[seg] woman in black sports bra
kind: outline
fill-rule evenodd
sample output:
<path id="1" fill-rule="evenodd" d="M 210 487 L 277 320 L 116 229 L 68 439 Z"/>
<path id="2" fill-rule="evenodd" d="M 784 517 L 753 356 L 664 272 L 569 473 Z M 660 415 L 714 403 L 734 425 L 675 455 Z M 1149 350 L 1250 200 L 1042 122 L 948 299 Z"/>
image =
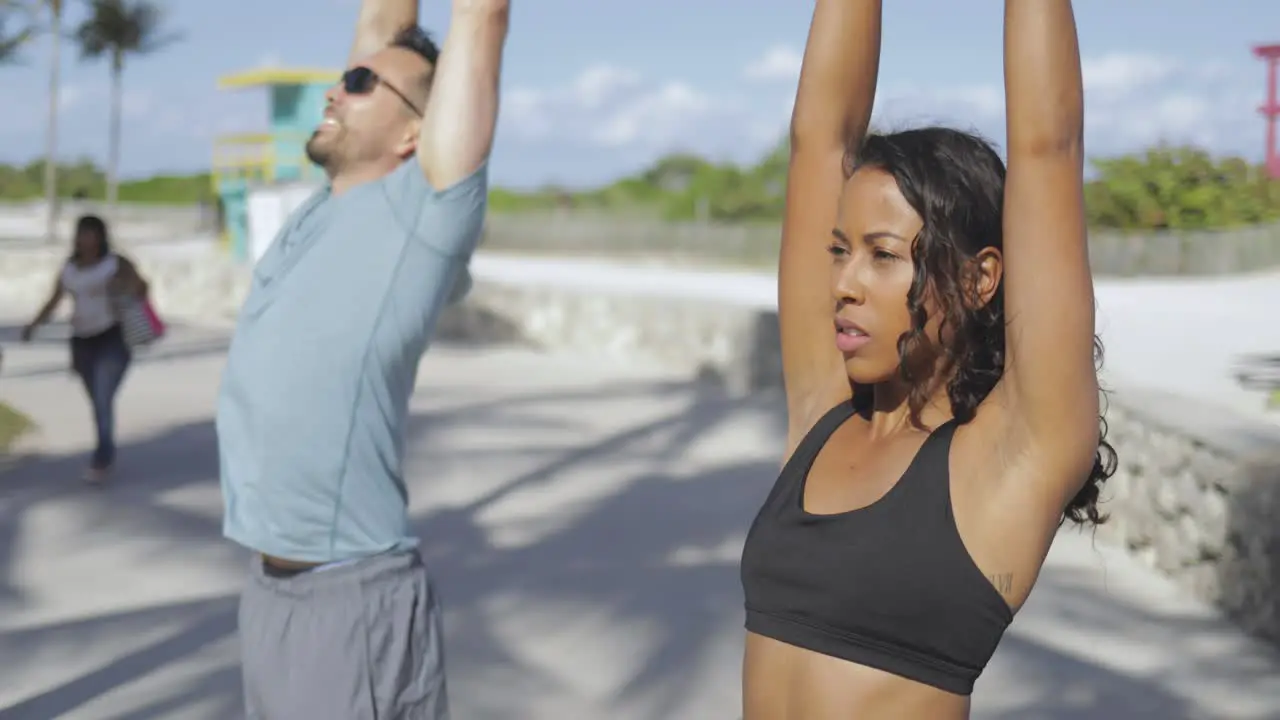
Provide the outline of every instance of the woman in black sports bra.
<path id="1" fill-rule="evenodd" d="M 1099 488 L 1116 466 L 1100 417 L 1093 293 L 1083 208 L 1082 83 L 1075 24 L 1070 0 L 1006 0 L 1004 36 L 1008 169 L 988 143 L 967 133 L 938 127 L 867 136 L 879 62 L 880 0 L 817 0 L 792 118 L 790 165 L 779 277 L 780 322 L 789 423 L 787 462 L 750 530 L 742 558 L 747 633 L 743 700 L 746 720 L 961 720 L 969 716 L 969 695 L 1011 621 L 1030 592 L 1061 522 L 1097 524 Z"/>

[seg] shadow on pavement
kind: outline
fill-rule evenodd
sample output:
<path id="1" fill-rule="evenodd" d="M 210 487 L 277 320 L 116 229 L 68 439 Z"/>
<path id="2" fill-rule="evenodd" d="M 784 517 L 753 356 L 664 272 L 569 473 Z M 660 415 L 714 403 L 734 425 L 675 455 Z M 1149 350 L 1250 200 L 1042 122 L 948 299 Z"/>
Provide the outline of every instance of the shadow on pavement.
<path id="1" fill-rule="evenodd" d="M 120 687 L 139 680 L 234 634 L 236 627 L 236 597 L 227 597 L 183 603 L 89 619 L 57 626 L 5 633 L 0 639 L 0 657 L 22 658 L 37 654 L 50 644 L 72 645 L 90 643 L 96 638 L 144 632 L 157 623 L 169 620 L 183 620 L 183 629 L 125 654 L 98 668 L 0 711 L 0 720 L 29 720 L 60 717 Z M 176 693 L 125 715 L 113 715 L 139 720 L 162 717 L 193 701 L 206 702 L 211 699 L 224 708 L 219 717 L 232 718 L 241 716 L 238 693 L 240 681 L 238 667 L 217 669 Z"/>
<path id="2" fill-rule="evenodd" d="M 737 401 L 688 382 L 634 382 L 556 392 L 507 392 L 472 402 L 455 402 L 467 389 L 431 390 L 428 405 L 455 403 L 454 407 L 414 415 L 409 432 L 411 494 L 433 496 L 439 474 L 466 481 L 463 463 L 478 463 L 488 488 L 462 503 L 441 503 L 413 518 L 444 598 L 454 706 L 468 718 L 512 718 L 523 697 L 544 696 L 574 682 L 572 667 L 592 663 L 593 643 L 609 641 L 613 630 L 636 628 L 643 641 L 600 649 L 629 669 L 611 698 L 600 701 L 633 717 L 702 720 L 737 717 L 737 686 L 722 682 L 714 698 L 724 713 L 689 710 L 708 707 L 706 665 L 736 678 L 738 658 L 723 649 L 740 643 L 741 599 L 737 565 L 742 539 L 778 468 L 771 449 L 747 448 L 693 464 L 691 448 L 731 423 L 753 415 L 780 425 L 773 395 Z M 51 502 L 72 505 L 78 522 L 61 530 L 77 543 L 102 544 L 141 534 L 159 540 L 129 566 L 100 568 L 102 584 L 138 576 L 164 556 L 218 557 L 212 571 L 234 577 L 244 556 L 220 539 L 217 506 L 192 510 L 164 499 L 185 488 L 216 488 L 217 459 L 213 426 L 208 421 L 179 426 L 121 449 L 123 479 L 99 491 L 74 483 L 81 457 L 48 457 L 0 478 L 0 606 L 6 615 L 33 608 L 14 566 L 24 550 L 24 517 Z M 8 629 L 0 634 L 0 694 L 21 699 L 0 711 L 2 720 L 50 717 L 94 707 L 94 701 L 194 658 L 235 635 L 235 588 L 210 597 Z M 974 714 L 986 720 L 1096 718 L 1180 720 L 1200 715 L 1149 677 L 1131 677 L 1027 639 L 1010 635 L 999 652 L 1027 692 L 1027 703 Z M 166 684 L 128 712 L 110 718 L 239 718 L 239 675 L 233 661 L 204 664 L 179 685 Z M 1067 581 L 1043 580 L 1037 594 L 1051 594 L 1060 624 L 1123 628 L 1172 622 L 1132 606 L 1109 618 L 1090 608 L 1115 608 L 1115 600 L 1074 588 Z M 125 642 L 150 628 L 176 623 L 180 629 L 45 687 L 31 687 L 27 663 L 50 663 L 66 654 Z M 605 433 L 594 427 L 586 404 L 629 397 L 666 397 L 673 406 Z M 525 532 L 523 542 L 494 542 L 492 515 L 521 502 L 552 506 L 505 525 Z M 560 648 L 553 673 L 512 649 L 525 640 Z M 594 476 L 616 478 L 573 500 L 561 499 L 556 484 L 569 476 L 588 486 Z M 494 480 L 483 475 L 509 455 L 524 457 L 523 471 Z M 561 438 L 557 443 L 502 443 L 518 427 Z M 541 608 L 545 622 L 512 629 L 503 618 Z M 492 440 L 485 448 L 454 446 L 448 438 L 468 427 L 472 437 Z M 595 615 L 604 631 L 582 635 L 582 618 Z M 20 693 L 6 684 L 28 678 Z"/>

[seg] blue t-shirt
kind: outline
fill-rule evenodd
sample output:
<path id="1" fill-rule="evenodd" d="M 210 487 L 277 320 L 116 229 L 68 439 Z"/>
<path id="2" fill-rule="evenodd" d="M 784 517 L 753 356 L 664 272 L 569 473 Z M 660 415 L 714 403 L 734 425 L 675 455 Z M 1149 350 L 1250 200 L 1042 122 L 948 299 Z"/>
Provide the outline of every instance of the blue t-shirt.
<path id="1" fill-rule="evenodd" d="M 330 562 L 415 546 L 416 540 L 408 534 L 407 493 L 402 474 L 403 438 L 409 398 L 413 390 L 419 361 L 428 346 L 441 308 L 469 282 L 465 269 L 481 235 L 487 195 L 487 164 L 443 192 L 432 189 L 417 161 L 412 158 L 392 173 L 335 197 L 323 188 L 294 213 L 258 263 L 232 341 L 218 399 L 217 422 L 226 537 L 248 548 L 277 557 L 307 562 Z"/>

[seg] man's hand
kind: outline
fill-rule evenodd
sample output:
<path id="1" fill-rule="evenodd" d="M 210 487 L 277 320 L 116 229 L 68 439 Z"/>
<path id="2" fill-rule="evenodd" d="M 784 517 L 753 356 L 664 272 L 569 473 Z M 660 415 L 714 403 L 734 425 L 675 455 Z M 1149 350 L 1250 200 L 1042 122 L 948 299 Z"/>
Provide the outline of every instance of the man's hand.
<path id="1" fill-rule="evenodd" d="M 509 21 L 509 0 L 453 0 L 450 27 L 443 45 L 421 127 L 417 156 L 430 184 L 438 190 L 447 188 L 473 172 L 488 158 L 492 148 L 498 111 L 499 85 L 502 57 Z"/>

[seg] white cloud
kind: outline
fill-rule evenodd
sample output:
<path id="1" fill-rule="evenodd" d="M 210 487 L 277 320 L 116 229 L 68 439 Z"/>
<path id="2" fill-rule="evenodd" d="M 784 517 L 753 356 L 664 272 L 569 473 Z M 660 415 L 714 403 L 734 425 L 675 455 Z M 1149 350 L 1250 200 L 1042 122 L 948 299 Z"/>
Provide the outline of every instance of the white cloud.
<path id="1" fill-rule="evenodd" d="M 67 83 L 63 83 L 59 88 L 58 108 L 60 112 L 65 111 L 74 107 L 80 103 L 84 96 L 84 91 L 82 87 L 77 85 Z"/>
<path id="2" fill-rule="evenodd" d="M 526 89 L 517 89 L 503 94 L 500 111 L 500 121 L 504 127 L 502 132 L 510 132 L 524 139 L 536 139 L 547 136 L 555 127 L 548 112 L 544 95 L 536 90 Z"/>
<path id="3" fill-rule="evenodd" d="M 800 53 L 779 44 L 742 69 L 742 83 L 727 87 L 701 88 L 681 78 L 652 78 L 628 69 L 604 64 L 589 67 L 559 86 L 515 88 L 504 93 L 500 139 L 558 163 L 616 167 L 643 164 L 664 153 L 681 150 L 745 162 L 753 161 L 785 132 L 791 111 Z M 1082 66 L 1086 87 L 1086 144 L 1091 155 L 1109 155 L 1142 149 L 1158 142 L 1193 143 L 1218 152 L 1258 157 L 1262 127 L 1254 111 L 1261 83 L 1242 63 L 1185 64 L 1165 57 L 1126 53 L 1113 53 L 1084 59 Z M 882 81 L 876 100 L 875 123 L 886 130 L 938 123 L 977 131 L 1002 146 L 1004 141 L 1004 88 L 998 75 L 963 85 L 902 84 Z"/>
<path id="4" fill-rule="evenodd" d="M 282 66 L 280 55 L 276 52 L 272 51 L 261 56 L 254 67 L 257 68 L 274 68 Z"/>
<path id="5" fill-rule="evenodd" d="M 1132 151 L 1161 142 L 1197 144 L 1219 153 L 1235 153 L 1258 157 L 1263 125 L 1254 111 L 1261 93 L 1260 72 L 1249 72 L 1250 68 L 1219 60 L 1194 65 L 1161 55 L 1119 52 L 1083 58 L 1082 69 L 1086 98 L 1086 143 L 1091 153 L 1105 155 Z M 891 129 L 925 123 L 941 123 L 976 129 L 1001 144 L 1003 140 L 1004 90 L 999 78 L 993 78 L 991 82 L 949 87 L 882 84 L 876 99 L 875 123 Z M 751 65 L 758 69 L 767 66 L 763 59 Z"/>
<path id="6" fill-rule="evenodd" d="M 588 68 L 563 86 L 547 88 L 517 88 L 504 93 L 500 132 L 524 142 L 561 142 L 600 148 L 646 148 L 660 151 L 690 136 L 712 118 L 734 112 L 733 103 L 724 98 L 716 98 L 683 81 L 654 82 L 633 71 L 608 65 L 596 65 Z"/>
<path id="7" fill-rule="evenodd" d="M 58 110 L 61 124 L 66 124 L 77 117 L 95 117 L 100 113 L 105 118 L 110 106 L 110 91 L 107 82 L 85 84 L 65 82 L 60 85 L 58 96 Z M 132 90 L 126 85 L 122 99 L 122 116 L 130 122 L 149 117 L 155 110 L 154 100 L 146 91 Z M 14 133 L 24 131 L 45 130 L 46 118 L 42 105 L 40 112 L 19 114 L 20 121 L 0 126 L 3 133 Z M 181 107 L 172 107 L 169 112 L 181 114 Z M 74 110 L 75 116 L 69 117 Z"/>
<path id="8" fill-rule="evenodd" d="M 157 118 L 163 115 L 173 115 L 184 116 L 183 109 L 177 106 L 158 103 L 150 92 L 143 90 L 136 90 L 124 89 L 121 101 L 122 114 L 125 118 L 134 119 L 148 117 Z"/>
<path id="9" fill-rule="evenodd" d="M 1086 142 L 1100 155 L 1136 150 L 1161 142 L 1195 144 L 1219 153 L 1236 153 L 1256 158 L 1260 153 L 1263 124 L 1254 111 L 1261 93 L 1261 85 L 1256 74 L 1218 62 L 1196 65 L 1162 57 L 1127 54 L 1106 56 L 1084 62 L 1086 82 Z"/>
<path id="10" fill-rule="evenodd" d="M 1256 79 L 1235 66 L 1218 61 L 1195 65 L 1160 56 L 1129 53 L 1113 53 L 1082 60 L 1086 113 L 1086 144 L 1091 154 L 1102 155 L 1130 152 L 1162 142 L 1195 144 L 1219 153 L 1237 153 L 1256 157 L 1262 126 L 1253 110 L 1260 90 L 1255 89 Z M 928 119 L 976 128 L 1001 143 L 1003 139 L 1004 93 L 1001 84 L 991 83 L 957 88 L 891 88 L 877 98 L 877 116 L 891 124 Z"/>
<path id="11" fill-rule="evenodd" d="M 1168 58 L 1134 53 L 1113 53 L 1097 57 L 1082 59 L 1082 75 L 1086 92 L 1100 92 L 1123 93 L 1156 83 L 1170 77 L 1178 68 L 1178 63 Z"/>
<path id="12" fill-rule="evenodd" d="M 992 84 L 975 84 L 942 88 L 910 85 L 882 87 L 877 90 L 873 123 L 883 129 L 892 130 L 899 127 L 926 124 L 942 124 L 981 128 L 995 122 L 1002 122 L 1004 107 L 1003 87 Z"/>
<path id="13" fill-rule="evenodd" d="M 766 51 L 764 55 L 749 63 L 744 69 L 743 74 L 747 79 L 757 81 L 787 81 L 794 82 L 798 80 L 802 59 L 802 53 L 789 46 L 783 45 L 777 45 Z"/>
<path id="14" fill-rule="evenodd" d="M 714 102 L 683 82 L 669 82 L 654 90 L 640 95 L 621 104 L 618 110 L 591 136 L 601 145 L 616 146 L 651 140 L 666 140 L 676 137 L 689 124 L 695 122 L 714 110 Z"/>
<path id="15" fill-rule="evenodd" d="M 639 75 L 632 71 L 609 65 L 596 65 L 589 68 L 578 76 L 571 85 L 570 94 L 574 101 L 585 108 L 595 109 L 624 93 L 637 87 L 641 80 Z"/>

